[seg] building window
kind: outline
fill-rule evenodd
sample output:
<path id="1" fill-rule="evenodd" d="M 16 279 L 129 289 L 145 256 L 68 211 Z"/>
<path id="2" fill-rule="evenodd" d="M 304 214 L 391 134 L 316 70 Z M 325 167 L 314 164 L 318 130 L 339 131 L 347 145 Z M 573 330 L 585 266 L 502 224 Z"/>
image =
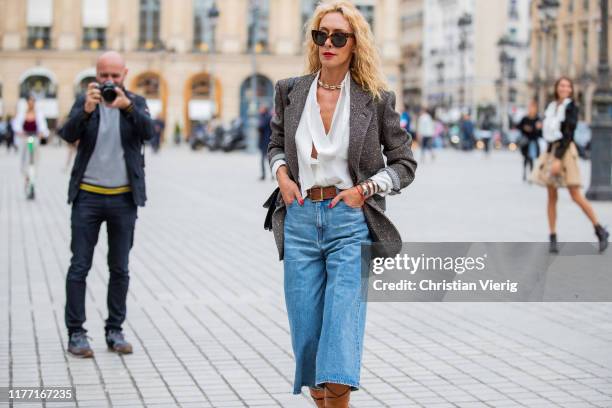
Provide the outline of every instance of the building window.
<path id="1" fill-rule="evenodd" d="M 138 94 L 143 96 L 148 99 L 153 99 L 160 98 L 161 93 L 160 91 L 161 87 L 159 74 L 151 73 L 146 73 L 139 76 L 136 82 L 136 88 Z"/>
<path id="2" fill-rule="evenodd" d="M 588 55 L 589 57 L 588 50 L 589 43 L 588 38 L 588 28 L 584 28 L 582 31 L 582 52 L 583 50 L 582 60 L 585 65 L 585 67 L 588 63 Z"/>
<path id="3" fill-rule="evenodd" d="M 586 11 L 590 10 L 589 9 L 589 0 L 583 0 L 583 9 Z"/>
<path id="4" fill-rule="evenodd" d="M 206 52 L 214 52 L 215 48 L 215 25 L 218 12 L 214 0 L 194 0 L 194 37 L 193 47 L 195 51 Z"/>
<path id="5" fill-rule="evenodd" d="M 508 68 L 507 66 L 508 72 L 508 79 L 512 80 L 517 79 L 516 62 L 516 58 L 512 57 L 509 57 L 508 60 Z"/>
<path id="6" fill-rule="evenodd" d="M 268 50 L 269 44 L 268 33 L 269 35 L 269 0 L 251 0 L 250 2 L 251 6 L 249 14 L 247 48 L 249 50 L 253 50 L 258 53 Z"/>
<path id="7" fill-rule="evenodd" d="M 27 31 L 28 35 L 27 40 L 27 47 L 33 49 L 49 49 L 51 45 L 50 34 L 53 21 L 53 0 L 27 0 Z"/>
<path id="8" fill-rule="evenodd" d="M 437 72 L 437 84 L 439 84 L 440 85 L 444 83 L 444 69 L 445 65 L 444 62 L 440 61 L 435 65 Z"/>
<path id="9" fill-rule="evenodd" d="M 552 59 L 551 63 L 553 71 L 553 73 L 558 64 L 558 37 L 555 33 L 552 37 Z"/>
<path id="10" fill-rule="evenodd" d="M 545 65 L 544 43 L 544 38 L 546 38 L 542 35 L 540 35 L 537 42 L 538 44 L 538 61 L 539 59 L 538 65 L 541 70 L 544 69 Z"/>
<path id="11" fill-rule="evenodd" d="M 568 0 L 568 12 L 571 13 L 574 11 L 574 0 Z"/>
<path id="12" fill-rule="evenodd" d="M 92 50 L 105 49 L 106 47 L 106 30 L 103 28 L 96 28 L 91 27 L 83 29 L 83 48 Z"/>
<path id="13" fill-rule="evenodd" d="M 518 93 L 516 89 L 514 88 L 510 88 L 508 97 L 509 103 L 516 103 L 517 101 L 517 97 Z"/>
<path id="14" fill-rule="evenodd" d="M 319 0 L 301 0 L 301 24 L 303 31 L 302 36 L 304 36 L 309 28 L 310 27 L 306 27 L 306 24 L 313 15 L 317 4 Z"/>
<path id="15" fill-rule="evenodd" d="M 567 31 L 567 36 L 566 34 L 567 42 L 567 47 L 566 45 L 567 53 L 567 67 L 568 73 L 571 68 L 573 61 L 573 50 L 574 46 L 573 45 L 573 35 L 572 31 Z"/>
<path id="16" fill-rule="evenodd" d="M 359 10 L 366 20 L 370 26 L 373 33 L 374 31 L 374 13 L 375 9 L 373 4 L 356 4 L 356 8 Z"/>
<path id="17" fill-rule="evenodd" d="M 160 0 L 140 0 L 139 40 L 139 48 L 147 50 L 153 50 L 160 49 L 162 45 L 160 38 Z"/>
<path id="18" fill-rule="evenodd" d="M 518 9 L 517 0 L 511 0 L 509 6 L 509 18 L 511 19 L 518 20 L 519 18 L 519 14 Z"/>
<path id="19" fill-rule="evenodd" d="M 28 37 L 27 44 L 28 48 L 33 49 L 49 49 L 51 41 L 50 40 L 50 27 L 38 27 L 28 26 Z"/>
<path id="20" fill-rule="evenodd" d="M 515 27 L 511 27 L 509 31 L 509 36 L 512 41 L 517 42 L 518 40 L 517 35 L 518 37 L 518 32 L 516 28 Z"/>
<path id="21" fill-rule="evenodd" d="M 87 89 L 90 83 L 95 82 L 96 80 L 95 76 L 87 76 L 82 79 L 78 83 L 75 88 L 75 96 L 84 95 L 87 91 Z"/>
<path id="22" fill-rule="evenodd" d="M 82 18 L 83 36 L 82 45 L 84 49 L 98 50 L 106 48 L 106 29 L 108 25 L 108 0 L 82 0 Z"/>
<path id="23" fill-rule="evenodd" d="M 20 98 L 27 99 L 31 95 L 37 99 L 52 99 L 57 97 L 57 88 L 50 78 L 44 75 L 30 75 L 20 85 Z"/>

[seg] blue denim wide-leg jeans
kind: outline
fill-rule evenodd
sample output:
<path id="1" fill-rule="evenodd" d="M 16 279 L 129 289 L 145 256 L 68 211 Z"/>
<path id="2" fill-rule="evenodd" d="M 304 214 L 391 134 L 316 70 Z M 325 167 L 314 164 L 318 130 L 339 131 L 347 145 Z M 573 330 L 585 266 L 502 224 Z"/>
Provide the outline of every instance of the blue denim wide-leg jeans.
<path id="1" fill-rule="evenodd" d="M 296 364 L 293 394 L 300 394 L 302 386 L 317 387 L 327 382 L 348 385 L 354 390 L 359 388 L 360 371 L 366 312 L 366 303 L 361 300 L 361 244 L 372 242 L 362 209 L 350 207 L 340 200 L 333 209 L 327 208 L 331 200 L 313 202 L 306 198 L 302 207 L 296 200 L 287 207 L 284 230 L 284 279 L 285 297 Z"/>

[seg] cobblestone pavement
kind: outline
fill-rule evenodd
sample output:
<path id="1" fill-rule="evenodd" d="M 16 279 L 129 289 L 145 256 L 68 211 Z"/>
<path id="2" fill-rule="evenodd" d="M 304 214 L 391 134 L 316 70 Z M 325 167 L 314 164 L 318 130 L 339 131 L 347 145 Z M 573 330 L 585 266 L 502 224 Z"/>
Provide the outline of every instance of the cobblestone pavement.
<path id="1" fill-rule="evenodd" d="M 103 320 L 106 315 L 106 235 L 103 228 L 88 281 L 86 326 L 92 339 L 96 359 L 80 360 L 67 356 L 63 321 L 64 279 L 69 261 L 69 206 L 65 203 L 68 173 L 62 170 L 68 152 L 52 145 L 42 151 L 36 202 L 25 202 L 16 156 L 0 151 L 0 386 L 75 386 L 79 402 L 60 406 L 305 407 L 313 406 L 306 395 L 291 396 L 293 362 L 282 290 L 282 264 L 278 262 L 271 233 L 263 230 L 263 202 L 275 184 L 258 180 L 259 158 L 242 154 L 193 153 L 184 148 L 167 148 L 159 156 L 147 155 L 148 206 L 140 211 L 132 257 L 126 336 L 135 346 L 135 354 L 123 357 L 107 352 L 103 337 Z M 612 303 L 373 303 L 369 305 L 361 390 L 352 395 L 353 407 L 612 407 Z M 447 151 L 439 153 L 435 162 L 421 164 L 414 185 L 389 201 L 388 212 L 407 241 L 546 241 L 545 191 L 521 182 L 519 154 L 495 151 L 491 157 Z M 559 238 L 568 241 L 594 240 L 592 228 L 564 191 L 560 196 Z M 612 220 L 612 203 L 594 203 L 603 224 Z M 587 164 L 583 163 L 583 178 L 588 179 Z"/>

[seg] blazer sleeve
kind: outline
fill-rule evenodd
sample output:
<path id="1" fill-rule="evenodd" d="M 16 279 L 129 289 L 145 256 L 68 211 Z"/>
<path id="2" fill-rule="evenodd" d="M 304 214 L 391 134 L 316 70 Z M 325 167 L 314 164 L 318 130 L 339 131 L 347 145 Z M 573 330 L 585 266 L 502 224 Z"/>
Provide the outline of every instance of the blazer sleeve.
<path id="1" fill-rule="evenodd" d="M 388 92 L 383 99 L 383 107 L 381 137 L 381 143 L 383 147 L 383 153 L 387 160 L 387 166 L 384 170 L 390 175 L 393 182 L 392 194 L 397 194 L 414 180 L 417 164 L 411 149 L 412 139 L 412 135 L 400 126 L 400 115 L 395 109 L 396 98 L 394 92 Z"/>
<path id="2" fill-rule="evenodd" d="M 151 140 L 154 132 L 153 121 L 151 118 L 150 113 L 144 98 L 138 95 L 129 95 L 133 105 L 133 109 L 126 113 L 127 118 L 135 124 L 135 128 L 139 131 L 136 133 L 140 136 L 141 140 Z"/>
<path id="3" fill-rule="evenodd" d="M 83 96 L 79 96 L 74 103 L 68 116 L 68 119 L 62 127 L 59 133 L 60 137 L 69 143 L 73 143 L 82 138 L 86 129 L 86 123 L 90 116 L 84 110 L 84 103 L 85 99 Z"/>
<path id="4" fill-rule="evenodd" d="M 274 110 L 275 113 L 270 121 L 271 131 L 270 141 L 268 145 L 267 155 L 270 167 L 272 168 L 275 162 L 281 160 L 285 161 L 284 144 L 284 111 L 285 105 L 283 101 L 283 96 L 281 92 L 283 81 L 278 81 L 275 87 Z"/>
<path id="5" fill-rule="evenodd" d="M 524 136 L 527 136 L 528 132 L 529 133 L 525 128 L 527 125 L 527 118 L 525 117 L 523 117 L 519 123 L 518 126 L 518 128 Z"/>
<path id="6" fill-rule="evenodd" d="M 578 118 L 578 108 L 573 101 L 566 108 L 565 121 L 561 125 L 562 139 L 556 143 L 558 143 L 557 147 L 555 151 L 555 157 L 561 159 L 567 150 L 574 137 L 574 133 L 577 126 Z"/>

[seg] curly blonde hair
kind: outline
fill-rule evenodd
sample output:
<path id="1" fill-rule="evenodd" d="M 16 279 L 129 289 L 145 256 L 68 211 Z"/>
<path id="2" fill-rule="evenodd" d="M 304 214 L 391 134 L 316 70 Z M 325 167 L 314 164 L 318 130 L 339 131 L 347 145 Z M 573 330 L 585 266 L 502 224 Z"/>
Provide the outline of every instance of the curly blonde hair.
<path id="1" fill-rule="evenodd" d="M 376 48 L 373 34 L 367 21 L 352 2 L 344 0 L 334 0 L 319 3 L 310 19 L 305 25 L 306 32 L 304 45 L 306 49 L 307 61 L 306 71 L 310 74 L 319 71 L 322 66 L 319 56 L 318 46 L 312 41 L 311 31 L 319 28 L 322 19 L 327 13 L 339 12 L 345 17 L 354 33 L 355 50 L 350 63 L 351 76 L 362 88 L 371 93 L 375 99 L 381 99 L 383 91 L 389 90 L 381 66 L 381 62 L 379 54 Z"/>

